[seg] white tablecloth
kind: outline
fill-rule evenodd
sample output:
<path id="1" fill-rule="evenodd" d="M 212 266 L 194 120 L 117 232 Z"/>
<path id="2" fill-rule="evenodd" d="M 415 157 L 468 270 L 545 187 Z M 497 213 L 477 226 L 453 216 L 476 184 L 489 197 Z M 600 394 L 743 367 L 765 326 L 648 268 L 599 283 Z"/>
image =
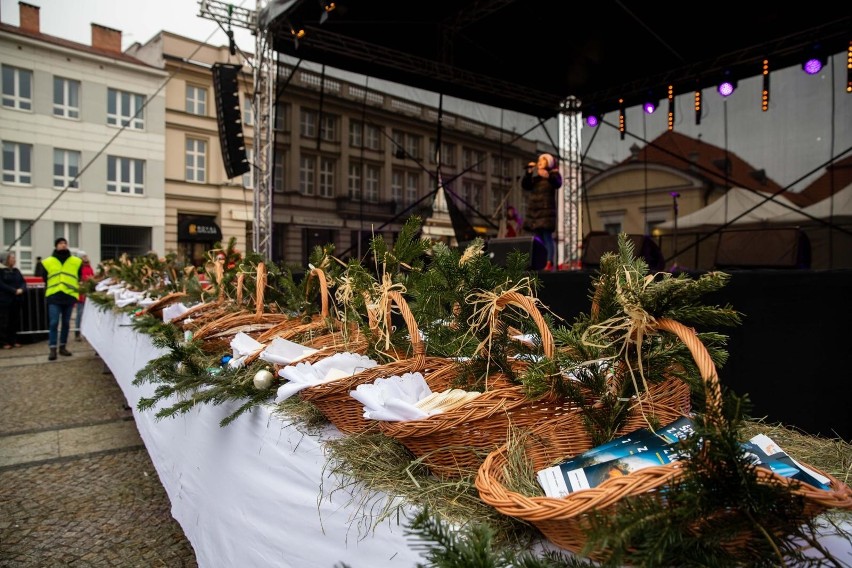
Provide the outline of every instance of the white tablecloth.
<path id="1" fill-rule="evenodd" d="M 424 559 L 410 549 L 402 524 L 386 520 L 374 528 L 358 506 L 363 496 L 336 489 L 340 484 L 325 471 L 322 438 L 341 434 L 331 426 L 319 437 L 300 433 L 296 427 L 271 414 L 267 407 L 259 407 L 223 428 L 218 423 L 236 409 L 236 403 L 220 406 L 203 405 L 182 416 L 157 420 L 154 411 L 138 412 L 135 408 L 140 397 L 153 395 L 155 385 L 132 386 L 138 369 L 161 354 L 145 335 L 134 332 L 128 316 L 89 308 L 83 314 L 82 332 L 111 370 L 133 410 L 138 429 L 171 501 L 173 515 L 194 547 L 199 567 L 223 567 L 330 568 L 345 561 L 352 568 L 412 567 Z M 832 534 L 821 539 L 821 544 L 842 562 L 852 567 L 852 543 L 845 538 Z M 849 521 L 841 523 L 847 533 L 852 532 Z"/>
<path id="2" fill-rule="evenodd" d="M 237 408 L 236 403 L 219 406 L 203 405 L 175 418 L 155 419 L 155 410 L 140 412 L 135 409 L 139 398 L 153 395 L 155 385 L 132 386 L 138 370 L 163 353 L 153 346 L 148 336 L 134 332 L 128 316 L 98 309 L 84 310 L 82 332 L 111 370 L 134 413 L 136 424 L 172 505 L 172 516 L 179 522 L 194 549 L 200 567 L 332 567 L 344 561 L 353 568 L 412 567 L 424 560 L 409 547 L 410 540 L 403 535 L 405 519 L 386 520 L 374 527 L 356 504 L 364 497 L 339 488 L 339 482 L 326 471 L 321 437 L 340 435 L 338 430 L 328 427 L 321 436 L 305 435 L 291 424 L 273 415 L 267 407 L 258 407 L 223 428 L 218 423 Z"/>

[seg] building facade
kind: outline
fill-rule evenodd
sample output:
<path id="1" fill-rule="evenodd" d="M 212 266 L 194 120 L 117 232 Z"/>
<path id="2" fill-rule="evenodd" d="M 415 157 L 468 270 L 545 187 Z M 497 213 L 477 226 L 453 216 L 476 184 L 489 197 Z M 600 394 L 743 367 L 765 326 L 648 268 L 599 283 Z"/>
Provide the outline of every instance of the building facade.
<path id="1" fill-rule="evenodd" d="M 0 217 L 3 226 L 0 247 L 16 251 L 20 270 L 32 275 L 37 257 L 51 254 L 56 237 L 65 237 L 73 251 L 85 250 L 94 263 L 126 253 L 136 255 L 165 248 L 165 226 L 164 155 L 165 141 L 164 110 L 166 101 L 160 89 L 166 78 L 165 72 L 121 52 L 121 32 L 92 23 L 92 45 L 84 45 L 40 33 L 39 8 L 20 2 L 20 27 L 0 23 L 0 64 L 2 68 L 2 102 L 0 106 L 0 136 L 3 148 L 0 187 Z"/>

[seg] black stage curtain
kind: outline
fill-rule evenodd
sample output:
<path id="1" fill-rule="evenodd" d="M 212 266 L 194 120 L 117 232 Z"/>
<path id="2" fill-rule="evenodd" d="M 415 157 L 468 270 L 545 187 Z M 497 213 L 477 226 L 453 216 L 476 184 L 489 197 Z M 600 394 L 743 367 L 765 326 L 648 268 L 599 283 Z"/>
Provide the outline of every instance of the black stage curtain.
<path id="1" fill-rule="evenodd" d="M 728 270 L 731 280 L 723 290 L 705 297 L 705 303 L 716 305 L 728 304 L 743 314 L 743 323 L 739 327 L 719 330 L 729 336 L 727 364 L 718 369 L 722 385 L 741 395 L 747 394 L 752 404 L 751 416 L 796 427 L 810 434 L 852 441 L 852 419 L 848 360 L 851 334 L 843 329 L 852 318 L 852 270 Z M 542 285 L 538 296 L 553 312 L 570 322 L 580 313 L 590 310 L 590 284 L 595 273 L 591 271 L 560 271 L 538 273 Z"/>

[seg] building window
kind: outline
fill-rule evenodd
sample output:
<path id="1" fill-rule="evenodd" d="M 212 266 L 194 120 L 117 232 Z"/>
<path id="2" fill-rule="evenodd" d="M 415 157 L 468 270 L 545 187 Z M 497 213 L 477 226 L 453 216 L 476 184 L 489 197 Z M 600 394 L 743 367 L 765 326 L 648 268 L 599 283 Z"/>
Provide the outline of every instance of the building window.
<path id="1" fill-rule="evenodd" d="M 486 157 L 484 152 L 475 149 L 467 148 L 463 148 L 463 164 L 462 166 L 464 170 L 479 173 L 485 173 L 486 165 L 485 163 Z"/>
<path id="2" fill-rule="evenodd" d="M 315 138 L 317 135 L 317 115 L 316 111 L 302 108 L 300 111 L 300 135 L 305 138 Z"/>
<path id="3" fill-rule="evenodd" d="M 362 141 L 364 148 L 377 151 L 381 150 L 380 135 L 380 131 L 378 127 L 374 125 L 366 124 L 356 121 L 349 122 L 350 129 L 349 136 L 349 145 L 352 147 L 361 147 Z"/>
<path id="4" fill-rule="evenodd" d="M 81 154 L 79 151 L 59 149 L 54 149 L 53 183 L 53 187 L 57 189 L 74 188 L 79 188 L 79 183 L 76 178 L 80 170 Z"/>
<path id="5" fill-rule="evenodd" d="M 299 180 L 299 190 L 301 194 L 309 196 L 315 194 L 316 172 L 316 160 L 315 156 L 306 156 L 304 155 L 300 157 Z"/>
<path id="6" fill-rule="evenodd" d="M 2 178 L 3 182 L 19 184 L 32 184 L 32 159 L 33 145 L 3 141 L 3 156 L 2 163 L 3 169 Z"/>
<path id="7" fill-rule="evenodd" d="M 19 270 L 29 273 L 34 270 L 32 251 L 32 231 L 28 229 L 33 222 L 29 220 L 3 219 L 3 237 L 2 250 L 15 253 Z"/>
<path id="8" fill-rule="evenodd" d="M 463 207 L 468 210 L 479 212 L 481 206 L 482 184 L 466 181 L 462 185 L 462 196 L 465 202 Z"/>
<path id="9" fill-rule="evenodd" d="M 285 152 L 276 152 L 273 157 L 273 192 L 284 192 L 285 188 L 285 179 L 284 172 Z"/>
<path id="10" fill-rule="evenodd" d="M 249 170 L 242 175 L 242 184 L 245 189 L 254 189 L 254 155 L 253 148 L 246 147 L 246 158 L 249 165 Z"/>
<path id="11" fill-rule="evenodd" d="M 421 156 L 422 137 L 417 135 L 412 134 L 397 130 L 392 130 L 392 138 L 394 142 L 394 153 L 397 158 L 409 158 L 419 160 Z"/>
<path id="12" fill-rule="evenodd" d="M 186 104 L 185 109 L 187 113 L 202 116 L 207 116 L 207 88 L 191 85 L 186 85 Z"/>
<path id="13" fill-rule="evenodd" d="M 506 181 L 511 180 L 511 159 L 502 157 L 494 154 L 492 157 L 493 168 L 492 175 Z"/>
<path id="14" fill-rule="evenodd" d="M 320 159 L 319 186 L 319 196 L 329 198 L 334 197 L 334 174 L 335 160 L 324 157 Z"/>
<path id="15" fill-rule="evenodd" d="M 186 138 L 185 177 L 186 181 L 204 183 L 206 180 L 206 150 L 207 148 L 206 141 L 198 139 Z"/>
<path id="16" fill-rule="evenodd" d="M 109 88 L 108 93 L 107 124 L 117 126 L 125 126 L 132 129 L 140 130 L 144 129 L 144 113 L 145 95 L 132 93 Z"/>
<path id="17" fill-rule="evenodd" d="M 457 162 L 455 155 L 456 145 L 454 144 L 443 142 L 441 145 L 441 154 L 440 158 L 443 165 L 451 166 L 455 166 Z M 431 151 L 430 160 L 432 163 L 436 163 L 436 140 L 432 139 L 430 142 L 430 147 Z"/>
<path id="18" fill-rule="evenodd" d="M 392 170 L 391 185 L 391 199 L 396 203 L 400 205 L 403 203 L 404 188 L 404 172 L 400 170 Z"/>
<path id="19" fill-rule="evenodd" d="M 280 131 L 290 131 L 290 104 L 286 103 L 278 103 L 275 108 L 274 123 L 273 128 Z"/>
<path id="20" fill-rule="evenodd" d="M 144 195 L 144 170 L 145 164 L 144 160 L 113 156 L 108 156 L 107 161 L 107 192 L 110 193 L 130 195 Z"/>
<path id="21" fill-rule="evenodd" d="M 32 90 L 33 74 L 31 70 L 21 69 L 3 64 L 2 67 L 2 104 L 4 107 L 22 110 L 32 110 Z"/>
<path id="22" fill-rule="evenodd" d="M 242 121 L 244 125 L 249 126 L 254 125 L 254 114 L 253 103 L 252 98 L 245 94 L 243 96 L 243 104 Z"/>
<path id="23" fill-rule="evenodd" d="M 418 173 L 408 172 L 406 176 L 406 205 L 412 205 L 419 199 L 419 188 L 420 176 Z"/>
<path id="24" fill-rule="evenodd" d="M 80 102 L 79 98 L 80 88 L 80 82 L 75 80 L 67 79 L 59 77 L 54 77 L 53 115 L 59 117 L 75 119 L 79 119 L 80 115 Z"/>
<path id="25" fill-rule="evenodd" d="M 365 170 L 364 187 L 365 199 L 366 201 L 375 203 L 379 201 L 379 191 L 380 169 L 378 166 L 372 165 L 367 165 Z"/>
<path id="26" fill-rule="evenodd" d="M 363 138 L 363 123 L 355 121 L 350 121 L 349 126 L 349 145 L 356 148 L 361 147 L 362 142 Z"/>
<path id="27" fill-rule="evenodd" d="M 349 163 L 348 186 L 348 195 L 351 200 L 359 200 L 361 197 L 361 187 L 362 167 L 360 163 Z"/>
<path id="28" fill-rule="evenodd" d="M 80 223 L 54 222 L 54 239 L 65 238 L 68 244 L 68 249 L 76 250 L 80 248 Z"/>
<path id="29" fill-rule="evenodd" d="M 337 127 L 339 116 L 324 114 L 322 117 L 321 126 L 321 130 L 320 132 L 322 140 L 332 142 L 338 141 Z"/>

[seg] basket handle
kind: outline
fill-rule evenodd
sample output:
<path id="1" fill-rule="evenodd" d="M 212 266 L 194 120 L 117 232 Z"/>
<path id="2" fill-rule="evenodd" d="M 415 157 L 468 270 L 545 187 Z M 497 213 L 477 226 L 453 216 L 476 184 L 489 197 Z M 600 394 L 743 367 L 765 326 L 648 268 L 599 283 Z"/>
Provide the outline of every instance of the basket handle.
<path id="1" fill-rule="evenodd" d="M 245 273 L 241 272 L 237 274 L 236 289 L 236 302 L 238 306 L 242 306 L 242 299 L 244 288 L 244 281 Z"/>
<path id="2" fill-rule="evenodd" d="M 722 420 L 722 395 L 716 367 L 705 346 L 700 340 L 694 329 L 688 327 L 677 321 L 666 318 L 656 319 L 656 329 L 667 331 L 677 336 L 688 348 L 699 370 L 704 387 L 707 407 L 712 412 L 708 412 L 708 416 L 714 421 Z"/>
<path id="3" fill-rule="evenodd" d="M 496 299 L 496 307 L 498 311 L 510 305 L 518 307 L 524 310 L 532 317 L 538 328 L 544 353 L 547 358 L 553 358 L 555 350 L 555 343 L 551 332 L 539 309 L 536 306 L 535 299 L 513 291 L 503 293 Z"/>
<path id="4" fill-rule="evenodd" d="M 267 279 L 267 272 L 265 263 L 259 262 L 256 269 L 257 270 L 256 287 L 256 303 L 255 316 L 258 321 L 262 319 L 264 311 L 264 298 Z"/>
<path id="5" fill-rule="evenodd" d="M 326 276 L 323 270 L 319 268 L 312 268 L 308 275 L 308 279 L 306 283 L 306 290 L 309 290 L 310 278 L 312 277 L 316 277 L 319 283 L 321 304 L 321 315 L 323 318 L 327 318 L 329 314 L 328 297 L 328 288 Z"/>
<path id="6" fill-rule="evenodd" d="M 218 301 L 223 302 L 225 297 L 224 280 L 224 260 L 217 259 L 215 263 L 215 272 L 217 284 L 219 287 L 219 292 Z"/>
<path id="7" fill-rule="evenodd" d="M 387 300 L 396 303 L 407 326 L 412 347 L 414 368 L 419 369 L 424 367 L 426 362 L 425 351 L 425 345 L 421 339 L 419 329 L 415 319 L 401 293 L 397 291 L 390 291 L 387 295 Z M 390 310 L 386 311 L 389 315 Z"/>

